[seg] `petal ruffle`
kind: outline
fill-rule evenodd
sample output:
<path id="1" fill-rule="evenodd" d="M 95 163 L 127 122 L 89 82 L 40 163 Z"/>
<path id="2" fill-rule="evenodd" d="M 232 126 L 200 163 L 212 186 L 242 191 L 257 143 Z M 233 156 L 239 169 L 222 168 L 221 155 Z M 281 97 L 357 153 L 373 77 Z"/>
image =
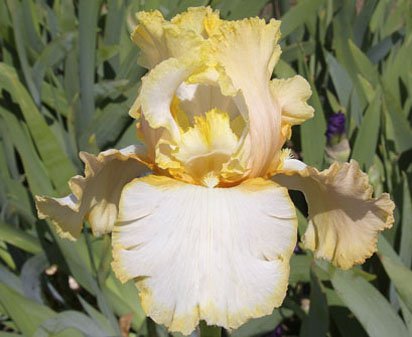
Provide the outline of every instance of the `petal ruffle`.
<path id="1" fill-rule="evenodd" d="M 190 334 L 202 318 L 210 325 L 218 325 L 227 328 L 236 328 L 251 318 L 270 314 L 274 307 L 280 306 L 286 293 L 289 270 L 289 260 L 296 242 L 296 216 L 294 207 L 289 198 L 287 190 L 270 181 L 259 178 L 246 181 L 234 188 L 209 188 L 187 184 L 169 178 L 157 176 L 147 176 L 133 181 L 124 187 L 119 208 L 119 221 L 113 232 L 113 269 L 121 281 L 133 279 L 139 289 L 143 307 L 147 314 L 157 322 L 166 325 L 170 330 Z"/>
<path id="2" fill-rule="evenodd" d="M 79 237 L 83 226 L 83 219 L 87 218 L 95 235 L 100 235 L 110 232 L 117 218 L 119 198 L 124 185 L 133 179 L 149 171 L 147 166 L 143 165 L 140 158 L 143 158 L 143 147 L 130 146 L 121 150 L 107 150 L 96 156 L 83 152 L 79 154 L 85 165 L 85 176 L 75 176 L 68 182 L 73 193 L 63 198 L 52 198 L 44 196 L 36 196 L 36 205 L 39 218 L 43 219 L 50 218 L 55 226 L 58 234 L 65 238 L 73 240 Z"/>
<path id="3" fill-rule="evenodd" d="M 312 94 L 312 92 L 309 84 L 302 76 L 297 75 L 287 79 L 273 79 L 271 82 L 271 91 L 281 110 L 282 116 L 282 125 L 289 125 L 291 126 L 301 124 L 314 116 L 314 109 L 306 103 Z"/>
<path id="4" fill-rule="evenodd" d="M 238 21 L 222 21 L 218 34 L 213 35 L 210 39 L 212 46 L 212 55 L 207 54 L 203 57 L 209 60 L 209 64 L 219 71 L 219 81 L 223 94 L 234 96 L 240 92 L 243 99 L 237 99 L 237 104 L 243 116 L 247 116 L 249 125 L 250 142 L 249 157 L 251 171 L 249 177 L 264 176 L 273 160 L 283 144 L 281 134 L 281 112 L 272 95 L 269 83 L 273 68 L 280 55 L 280 47 L 277 43 L 280 36 L 279 28 L 280 22 L 272 19 L 268 25 L 263 19 L 251 18 Z"/>
<path id="5" fill-rule="evenodd" d="M 167 46 L 164 36 L 164 31 L 163 27 L 166 22 L 160 11 L 156 10 L 151 12 L 141 12 L 137 13 L 137 18 L 139 23 L 135 30 L 131 35 L 132 39 L 139 47 L 141 51 L 138 61 L 143 67 L 150 69 L 162 61 L 170 57 L 170 53 Z"/>
<path id="6" fill-rule="evenodd" d="M 309 224 L 303 238 L 303 242 L 305 247 L 315 252 L 316 257 L 331 261 L 334 265 L 343 269 L 351 268 L 355 264 L 361 264 L 375 252 L 378 233 L 383 230 L 391 227 L 394 221 L 393 215 L 394 205 L 387 193 L 383 193 L 379 198 L 372 198 L 372 188 L 368 181 L 368 176 L 360 170 L 357 162 L 353 160 L 349 163 L 333 163 L 330 168 L 321 172 L 296 160 L 286 160 L 284 166 L 283 173 L 274 176 L 272 180 L 291 189 L 300 190 L 304 193 L 309 209 Z"/>
<path id="7" fill-rule="evenodd" d="M 150 132 L 155 129 L 164 128 L 169 131 L 172 138 L 176 140 L 180 139 L 180 132 L 178 124 L 175 121 L 171 112 L 171 106 L 176 91 L 181 84 L 189 75 L 192 69 L 190 64 L 171 58 L 156 66 L 152 71 L 142 78 L 142 86 L 138 97 L 129 113 L 133 118 L 140 118 L 140 111 L 143 111 L 144 118 L 150 128 L 146 128 L 148 133 L 144 138 L 150 138 Z M 149 147 L 153 147 L 157 144 L 149 144 L 146 142 Z"/>
<path id="8" fill-rule="evenodd" d="M 170 22 L 164 19 L 163 15 L 157 10 L 149 12 L 141 12 L 137 13 L 138 25 L 132 35 L 132 39 L 139 47 L 141 52 L 138 62 L 145 68 L 151 69 L 163 61 L 169 58 L 185 58 L 189 59 L 198 55 L 201 47 L 202 47 L 213 23 L 218 21 L 218 12 L 214 12 L 210 7 L 198 7 L 196 8 L 190 8 L 186 11 L 174 17 Z"/>

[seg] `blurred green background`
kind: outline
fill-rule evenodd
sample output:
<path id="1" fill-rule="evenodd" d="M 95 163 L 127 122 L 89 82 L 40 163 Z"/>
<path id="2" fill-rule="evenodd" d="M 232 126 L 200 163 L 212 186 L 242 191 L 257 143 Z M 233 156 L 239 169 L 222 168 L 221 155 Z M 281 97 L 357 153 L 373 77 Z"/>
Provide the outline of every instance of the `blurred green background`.
<path id="1" fill-rule="evenodd" d="M 146 318 L 138 303 L 137 291 L 132 283 L 121 285 L 110 270 L 110 237 L 93 238 L 87 226 L 81 239 L 75 243 L 59 239 L 48 223 L 37 219 L 33 199 L 34 194 L 63 195 L 68 191 L 67 181 L 72 175 L 83 172 L 77 151 L 85 150 L 93 153 L 136 143 L 134 125 L 127 113 L 136 95 L 144 69 L 136 64 L 138 50 L 128 37 L 136 23 L 134 13 L 140 10 L 159 9 L 168 18 L 190 6 L 208 5 L 220 10 L 222 18 L 235 19 L 258 15 L 266 19 L 273 17 L 282 20 L 282 57 L 274 72 L 275 77 L 290 77 L 297 73 L 309 79 L 313 92 L 310 103 L 316 109 L 315 118 L 295 129 L 289 145 L 297 157 L 320 169 L 326 168 L 331 160 L 355 158 L 369 175 L 377 195 L 388 190 L 397 205 L 394 227 L 380 236 L 378 252 L 362 266 L 345 272 L 335 270 L 326 263 L 313 260 L 312 255 L 297 248 L 291 262 L 290 285 L 285 303 L 270 316 L 251 321 L 236 331 L 222 331 L 223 335 L 236 337 L 259 336 L 345 337 L 370 336 L 395 337 L 412 336 L 412 207 L 411 199 L 412 95 L 412 5 L 411 0 L 343 0 L 339 1 L 325 0 L 211 0 L 152 0 L 0 0 L 0 337 L 31 336 L 137 336 L 160 337 L 168 336 L 167 330 Z M 346 132 L 331 138 L 325 136 L 329 118 L 337 112 L 346 114 Z M 300 211 L 299 233 L 305 230 L 305 205 L 300 194 L 293 196 Z"/>

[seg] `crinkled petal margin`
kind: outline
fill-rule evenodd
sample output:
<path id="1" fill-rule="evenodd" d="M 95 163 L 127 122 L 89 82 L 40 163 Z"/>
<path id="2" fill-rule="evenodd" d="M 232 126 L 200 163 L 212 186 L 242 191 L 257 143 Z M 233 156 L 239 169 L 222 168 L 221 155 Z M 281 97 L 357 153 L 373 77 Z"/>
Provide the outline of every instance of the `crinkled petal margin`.
<path id="1" fill-rule="evenodd" d="M 282 135 L 285 139 L 285 140 L 291 137 L 291 126 L 301 124 L 314 116 L 314 108 L 306 103 L 312 94 L 312 92 L 309 84 L 300 74 L 293 77 L 285 79 L 273 79 L 270 84 L 271 86 L 271 92 L 281 111 L 282 119 Z"/>
<path id="2" fill-rule="evenodd" d="M 303 238 L 303 246 L 315 252 L 315 257 L 325 259 L 332 262 L 336 266 L 343 269 L 348 269 L 357 264 L 361 264 L 377 250 L 377 240 L 379 232 L 392 227 L 394 220 L 393 213 L 395 206 L 389 195 L 385 192 L 378 198 L 372 198 L 372 187 L 369 183 L 367 174 L 361 171 L 357 162 L 353 160 L 348 163 L 334 163 L 326 170 L 320 172 L 315 168 L 307 166 L 296 160 L 286 160 L 281 174 L 275 175 L 272 179 L 276 182 L 291 189 L 303 191 L 308 204 L 309 214 L 309 223 Z"/>
<path id="3" fill-rule="evenodd" d="M 260 178 L 248 180 L 233 188 L 210 188 L 188 184 L 166 177 L 152 175 L 134 180 L 124 187 L 119 208 L 119 220 L 112 233 L 113 259 L 112 267 L 120 281 L 134 280 L 139 290 L 143 308 L 148 315 L 158 323 L 166 325 L 170 330 L 190 334 L 202 318 L 210 325 L 218 325 L 230 329 L 235 329 L 250 319 L 270 314 L 274 307 L 280 306 L 286 293 L 289 271 L 289 261 L 296 242 L 297 223 L 295 208 L 289 197 L 286 189 L 269 180 Z"/>
<path id="4" fill-rule="evenodd" d="M 85 152 L 80 152 L 80 157 L 85 164 L 85 176 L 74 176 L 68 183 L 73 193 L 63 198 L 53 198 L 45 196 L 36 196 L 35 200 L 39 218 L 44 219 L 49 218 L 55 226 L 57 232 L 61 237 L 74 240 L 80 236 L 85 216 L 88 219 L 94 235 L 100 235 L 111 232 L 117 217 L 119 198 L 124 185 L 133 179 L 149 172 L 148 164 L 145 160 L 145 147 L 133 145 L 120 150 L 113 149 L 101 152 L 97 157 Z"/>

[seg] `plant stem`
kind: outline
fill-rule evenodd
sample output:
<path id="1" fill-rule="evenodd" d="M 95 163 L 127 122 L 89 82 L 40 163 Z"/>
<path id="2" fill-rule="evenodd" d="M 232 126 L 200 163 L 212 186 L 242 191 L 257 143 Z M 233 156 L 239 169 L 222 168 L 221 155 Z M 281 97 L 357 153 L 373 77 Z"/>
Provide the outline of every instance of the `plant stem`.
<path id="1" fill-rule="evenodd" d="M 200 337 L 221 337 L 222 335 L 222 329 L 221 327 L 213 326 L 208 326 L 205 322 L 201 321 L 200 326 Z"/>

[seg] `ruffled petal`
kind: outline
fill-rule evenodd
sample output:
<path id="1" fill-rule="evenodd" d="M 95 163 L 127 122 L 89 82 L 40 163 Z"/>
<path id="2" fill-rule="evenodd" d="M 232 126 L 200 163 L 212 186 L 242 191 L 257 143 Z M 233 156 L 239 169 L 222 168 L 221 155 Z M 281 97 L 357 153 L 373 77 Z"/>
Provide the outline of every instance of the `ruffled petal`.
<path id="1" fill-rule="evenodd" d="M 210 22 L 216 22 L 219 18 L 219 12 L 214 10 L 210 7 L 205 7 L 201 6 L 199 7 L 189 7 L 186 11 L 181 13 L 177 15 L 171 19 L 171 23 L 175 25 L 181 29 L 187 31 L 191 31 L 196 33 L 201 36 L 206 37 L 209 35 L 210 30 Z"/>
<path id="2" fill-rule="evenodd" d="M 270 314 L 274 307 L 280 306 L 286 293 L 289 270 L 289 260 L 295 246 L 297 221 L 294 207 L 289 198 L 287 190 L 270 181 L 259 178 L 246 181 L 234 188 L 209 188 L 187 184 L 162 176 L 147 176 L 133 181 L 124 188 L 120 202 L 119 221 L 113 232 L 113 269 L 120 280 L 125 281 L 133 279 L 138 287 L 143 307 L 147 314 L 157 322 L 165 325 L 172 331 L 179 331 L 185 334 L 191 333 L 202 318 L 210 325 L 218 325 L 229 329 L 238 327 L 249 319 Z"/>
<path id="3" fill-rule="evenodd" d="M 78 238 L 82 230 L 84 218 L 86 217 L 95 235 L 100 235 L 110 232 L 117 218 L 118 204 L 123 186 L 133 179 L 149 171 L 142 162 L 144 148 L 136 146 L 130 146 L 121 150 L 107 150 L 96 156 L 84 152 L 80 153 L 80 157 L 85 164 L 85 176 L 75 176 L 68 182 L 73 193 L 63 198 L 53 198 L 45 196 L 36 196 L 36 205 L 39 218 L 43 219 L 50 218 L 55 226 L 59 236 L 73 240 Z"/>
<path id="4" fill-rule="evenodd" d="M 387 193 L 383 193 L 379 198 L 372 198 L 372 187 L 368 181 L 368 176 L 360 170 L 357 162 L 353 160 L 349 163 L 333 163 L 330 168 L 321 172 L 296 160 L 286 160 L 283 168 L 284 172 L 273 177 L 274 181 L 291 189 L 300 190 L 304 193 L 309 209 L 309 223 L 303 238 L 303 243 L 305 247 L 315 252 L 316 257 L 331 261 L 334 265 L 343 269 L 350 269 L 353 265 L 362 263 L 376 251 L 377 236 L 379 232 L 392 226 L 394 221 L 393 212 L 395 206 Z"/>
<path id="5" fill-rule="evenodd" d="M 271 82 L 271 88 L 272 94 L 278 103 L 282 113 L 282 123 L 286 123 L 292 125 L 302 124 L 304 122 L 308 119 L 312 118 L 315 110 L 306 102 L 310 97 L 312 93 L 309 83 L 302 77 L 298 75 L 294 76 L 294 77 L 286 79 L 273 79 Z"/>
<path id="6" fill-rule="evenodd" d="M 250 170 L 250 177 L 263 176 L 267 171 L 273 160 L 283 145 L 281 134 L 281 111 L 272 95 L 270 87 L 270 78 L 274 67 L 280 55 L 280 48 L 277 42 L 280 36 L 279 28 L 280 22 L 272 19 L 268 25 L 264 20 L 254 18 L 237 21 L 222 21 L 218 33 L 210 37 L 212 53 L 205 56 L 211 66 L 215 67 L 219 72 L 219 81 L 223 94 L 235 96 L 240 93 L 241 97 L 236 99 L 237 105 L 247 119 L 249 126 L 250 147 L 249 152 Z"/>
<path id="7" fill-rule="evenodd" d="M 141 12 L 137 13 L 138 25 L 132 35 L 132 40 L 139 46 L 141 53 L 138 60 L 139 64 L 146 68 L 151 69 L 163 61 L 169 58 L 184 58 L 189 59 L 198 56 L 200 49 L 205 43 L 205 39 L 208 35 L 211 29 L 211 25 L 218 20 L 218 12 L 214 12 L 210 7 L 197 7 L 195 8 L 190 8 L 186 11 L 174 17 L 170 22 L 164 19 L 163 15 L 157 10 L 149 12 Z"/>
<path id="8" fill-rule="evenodd" d="M 132 35 L 132 40 L 140 47 L 140 55 L 138 60 L 139 64 L 146 68 L 150 69 L 162 61 L 170 57 L 170 53 L 167 46 L 164 36 L 164 31 L 163 27 L 166 22 L 160 11 L 156 10 L 151 12 L 137 12 L 137 18 L 139 23 Z"/>
<path id="9" fill-rule="evenodd" d="M 155 129 L 164 128 L 168 130 L 172 138 L 176 140 L 180 139 L 180 132 L 178 124 L 175 121 L 171 112 L 171 107 L 174 96 L 177 89 L 188 76 L 192 70 L 191 65 L 173 58 L 170 58 L 156 66 L 152 71 L 142 78 L 142 86 L 137 100 L 130 111 L 130 115 L 135 118 L 140 118 L 140 111 L 143 111 L 143 116 L 149 125 L 147 137 L 150 137 L 151 129 Z"/>

